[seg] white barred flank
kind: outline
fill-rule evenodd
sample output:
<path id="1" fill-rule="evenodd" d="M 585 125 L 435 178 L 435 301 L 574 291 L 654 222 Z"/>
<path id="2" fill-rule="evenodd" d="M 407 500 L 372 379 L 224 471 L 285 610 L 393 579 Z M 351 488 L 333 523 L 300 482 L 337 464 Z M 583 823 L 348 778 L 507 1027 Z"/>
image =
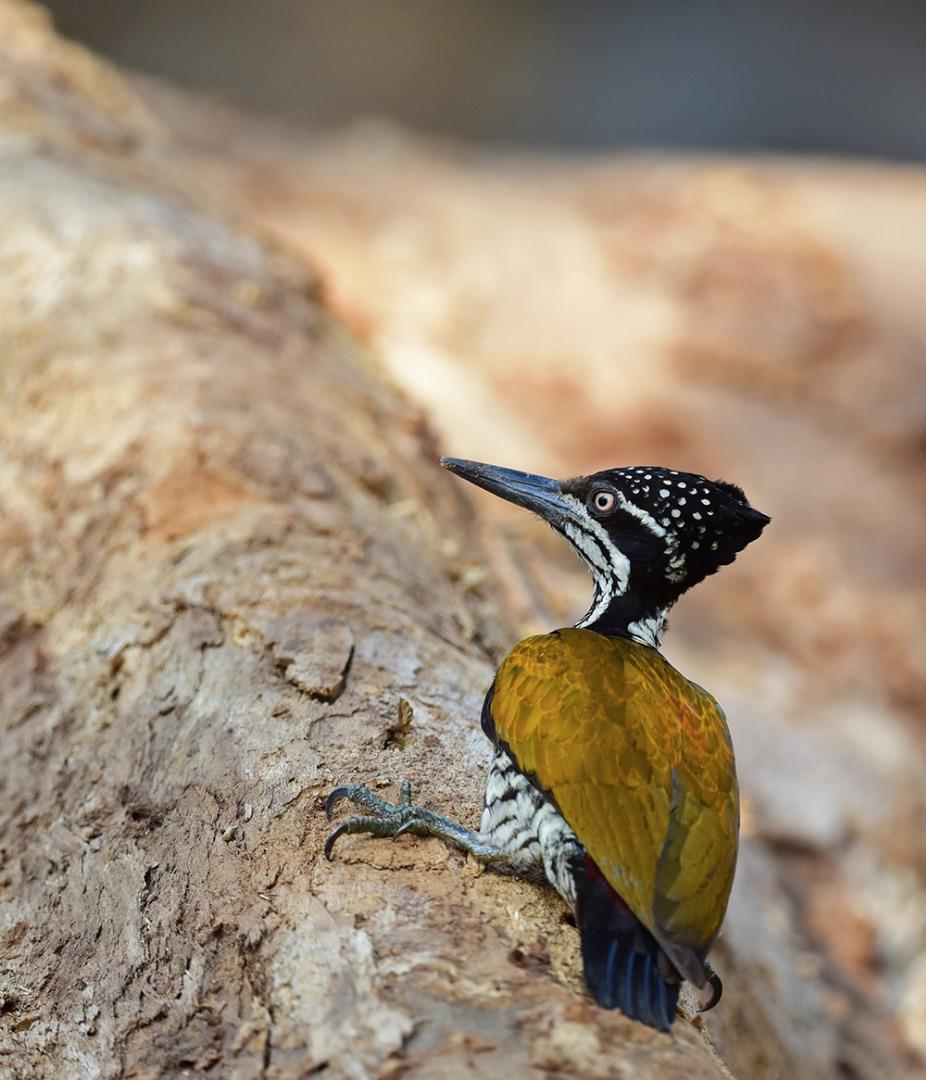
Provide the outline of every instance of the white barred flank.
<path id="1" fill-rule="evenodd" d="M 491 764 L 486 788 L 484 808 L 480 832 L 484 838 L 506 852 L 513 863 L 522 865 L 542 864 L 549 881 L 571 905 L 575 905 L 575 884 L 570 863 L 583 849 L 572 830 L 550 802 L 516 767 L 507 753 L 498 749 Z"/>

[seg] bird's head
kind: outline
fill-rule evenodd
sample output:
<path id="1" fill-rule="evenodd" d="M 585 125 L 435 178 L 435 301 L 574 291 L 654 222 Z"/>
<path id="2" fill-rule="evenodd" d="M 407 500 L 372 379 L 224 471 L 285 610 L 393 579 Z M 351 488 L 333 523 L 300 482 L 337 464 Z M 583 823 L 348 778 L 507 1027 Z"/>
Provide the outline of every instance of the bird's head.
<path id="1" fill-rule="evenodd" d="M 612 469 L 564 481 L 446 456 L 441 463 L 447 470 L 503 498 L 538 514 L 569 542 L 590 569 L 596 588 L 591 608 L 578 625 L 657 645 L 668 609 L 688 589 L 733 560 L 740 551 L 759 536 L 771 518 L 751 506 L 740 488 L 726 482 L 709 480 L 702 476 L 658 467 L 635 467 Z"/>

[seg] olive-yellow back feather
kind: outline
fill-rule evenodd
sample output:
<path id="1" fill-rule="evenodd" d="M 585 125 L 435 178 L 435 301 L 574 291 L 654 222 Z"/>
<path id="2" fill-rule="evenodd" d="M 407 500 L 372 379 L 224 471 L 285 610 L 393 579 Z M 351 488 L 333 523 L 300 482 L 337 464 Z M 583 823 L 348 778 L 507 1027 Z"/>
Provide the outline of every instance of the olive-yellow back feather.
<path id="1" fill-rule="evenodd" d="M 684 976 L 703 986 L 703 956 L 721 926 L 733 880 L 738 840 L 738 792 L 731 741 L 722 710 L 708 693 L 684 677 L 656 650 L 622 638 L 571 628 L 525 639 L 510 652 L 498 670 L 491 707 L 497 741 L 506 745 L 518 766 L 550 797 L 611 886 L 657 939 Z"/>

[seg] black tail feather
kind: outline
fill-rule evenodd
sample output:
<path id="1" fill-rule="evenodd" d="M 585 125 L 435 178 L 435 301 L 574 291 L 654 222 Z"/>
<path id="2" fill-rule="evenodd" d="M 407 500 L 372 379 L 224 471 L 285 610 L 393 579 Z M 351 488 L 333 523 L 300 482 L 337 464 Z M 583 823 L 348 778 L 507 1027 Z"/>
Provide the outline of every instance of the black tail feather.
<path id="1" fill-rule="evenodd" d="M 576 864 L 577 902 L 577 922 L 581 936 L 585 979 L 590 992 L 598 1004 L 605 1008 L 617 1008 L 631 1018 L 666 1032 L 674 1020 L 680 985 L 674 974 L 666 978 L 666 960 L 660 964 L 661 947 L 606 881 L 592 860 L 586 856 Z"/>

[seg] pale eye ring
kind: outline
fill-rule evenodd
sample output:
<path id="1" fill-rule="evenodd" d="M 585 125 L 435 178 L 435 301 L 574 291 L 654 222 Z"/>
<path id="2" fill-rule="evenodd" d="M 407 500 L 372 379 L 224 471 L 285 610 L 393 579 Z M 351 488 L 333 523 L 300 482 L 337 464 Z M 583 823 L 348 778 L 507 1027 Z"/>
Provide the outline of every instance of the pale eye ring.
<path id="1" fill-rule="evenodd" d="M 616 502 L 614 494 L 608 490 L 600 489 L 593 494 L 592 499 L 592 505 L 596 512 L 601 513 L 607 513 L 614 509 Z"/>

